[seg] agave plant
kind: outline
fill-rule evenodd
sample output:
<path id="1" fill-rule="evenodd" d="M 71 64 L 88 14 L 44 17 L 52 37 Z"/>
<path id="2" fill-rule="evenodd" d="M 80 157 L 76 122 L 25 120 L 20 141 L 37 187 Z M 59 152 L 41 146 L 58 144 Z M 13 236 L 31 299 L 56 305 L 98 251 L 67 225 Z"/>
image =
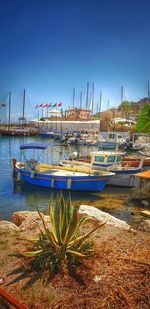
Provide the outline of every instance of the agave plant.
<path id="1" fill-rule="evenodd" d="M 54 271 L 60 269 L 61 265 L 65 263 L 69 265 L 75 264 L 79 259 L 83 257 L 87 257 L 91 256 L 95 252 L 92 248 L 93 244 L 89 240 L 90 235 L 104 224 L 98 226 L 89 232 L 84 234 L 84 235 L 80 233 L 80 229 L 87 220 L 91 220 L 91 218 L 87 216 L 82 217 L 78 223 L 77 216 L 77 208 L 72 205 L 70 195 L 68 201 L 65 201 L 61 193 L 56 199 L 54 206 L 53 203 L 53 197 L 51 197 L 49 208 L 50 225 L 48 229 L 44 220 L 39 210 L 39 215 L 42 221 L 44 230 L 40 230 L 39 239 L 32 239 L 28 240 L 34 244 L 33 251 L 27 252 L 23 252 L 22 255 L 31 258 L 31 268 L 34 269 L 43 271 L 47 269 Z"/>

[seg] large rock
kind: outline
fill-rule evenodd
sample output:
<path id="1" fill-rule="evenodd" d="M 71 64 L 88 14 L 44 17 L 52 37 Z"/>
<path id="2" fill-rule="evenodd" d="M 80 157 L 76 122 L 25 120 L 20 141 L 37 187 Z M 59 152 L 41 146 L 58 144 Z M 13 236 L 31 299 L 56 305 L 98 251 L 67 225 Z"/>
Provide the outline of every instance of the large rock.
<path id="1" fill-rule="evenodd" d="M 118 219 L 105 212 L 102 211 L 92 206 L 85 205 L 81 205 L 79 209 L 79 213 L 82 214 L 86 214 L 92 217 L 93 217 L 102 223 L 106 222 L 106 225 L 112 225 L 118 228 L 120 228 L 124 230 L 129 230 L 133 231 L 133 228 L 132 230 L 130 225 L 129 225 L 124 221 Z"/>
<path id="2" fill-rule="evenodd" d="M 13 234 L 19 231 L 18 227 L 13 223 L 12 222 L 4 221 L 0 221 L 0 235 L 5 234 Z"/>
<path id="3" fill-rule="evenodd" d="M 20 232 L 24 232 L 24 231 L 28 233 L 29 232 L 34 230 L 34 231 L 36 234 L 39 233 L 39 226 L 43 231 L 43 224 L 38 212 L 36 211 L 32 212 L 26 211 L 20 211 L 22 212 L 17 212 L 13 213 L 12 218 L 13 222 L 17 225 L 19 226 L 19 230 Z M 41 215 L 47 227 L 47 224 L 50 228 L 50 223 L 49 216 L 45 216 L 42 212 Z"/>
<path id="4" fill-rule="evenodd" d="M 29 219 L 36 220 L 40 220 L 40 219 L 39 215 L 37 211 L 32 212 L 28 211 L 21 211 L 19 212 L 14 212 L 12 215 L 12 220 L 15 225 L 20 226 L 24 221 L 28 219 L 29 221 Z M 43 213 L 42 216 L 44 216 Z"/>

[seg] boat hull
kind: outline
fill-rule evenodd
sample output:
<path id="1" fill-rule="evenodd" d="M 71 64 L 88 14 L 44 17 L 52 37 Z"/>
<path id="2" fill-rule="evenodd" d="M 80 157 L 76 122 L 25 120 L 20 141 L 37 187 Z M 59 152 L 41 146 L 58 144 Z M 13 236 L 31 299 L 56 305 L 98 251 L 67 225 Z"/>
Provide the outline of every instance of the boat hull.
<path id="1" fill-rule="evenodd" d="M 39 131 L 31 131 L 19 130 L 21 131 L 17 130 L 19 131 L 11 130 L 0 130 L 0 134 L 3 136 L 34 136 L 39 135 Z"/>
<path id="2" fill-rule="evenodd" d="M 79 176 L 54 176 L 52 170 L 52 173 L 48 175 L 34 172 L 30 171 L 26 171 L 17 168 L 17 171 L 25 182 L 35 185 L 52 189 L 66 190 L 87 191 L 102 191 L 110 179 L 111 176 L 99 176 L 95 175 Z"/>
<path id="3" fill-rule="evenodd" d="M 112 177 L 113 178 L 109 180 L 108 185 L 110 185 L 122 187 L 129 187 L 131 188 L 137 186 L 139 181 L 137 178 L 138 177 L 133 176 L 133 174 L 125 174 L 125 173 L 123 174 L 119 173 L 121 174 L 117 174 Z"/>

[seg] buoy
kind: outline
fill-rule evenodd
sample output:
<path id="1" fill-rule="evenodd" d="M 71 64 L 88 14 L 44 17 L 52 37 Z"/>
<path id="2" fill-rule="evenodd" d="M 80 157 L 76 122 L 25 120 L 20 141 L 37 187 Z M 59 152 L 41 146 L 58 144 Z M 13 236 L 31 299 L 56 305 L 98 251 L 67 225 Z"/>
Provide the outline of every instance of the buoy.
<path id="1" fill-rule="evenodd" d="M 35 172 L 33 169 L 31 172 L 30 178 L 32 178 L 33 180 Z"/>

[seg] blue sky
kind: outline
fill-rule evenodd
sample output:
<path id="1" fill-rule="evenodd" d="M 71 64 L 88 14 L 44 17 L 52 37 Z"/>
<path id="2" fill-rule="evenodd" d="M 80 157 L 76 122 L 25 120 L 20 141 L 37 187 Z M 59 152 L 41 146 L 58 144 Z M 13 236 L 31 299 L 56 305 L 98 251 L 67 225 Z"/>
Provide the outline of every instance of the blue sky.
<path id="1" fill-rule="evenodd" d="M 0 7 L 0 99 L 1 101 L 6 97 L 8 92 L 12 91 L 12 112 L 14 117 L 19 115 L 22 111 L 22 105 L 23 89 L 26 89 L 27 97 L 26 109 L 25 112 L 27 117 L 36 116 L 36 112 L 35 108 L 36 104 L 63 101 L 63 110 L 72 104 L 72 98 L 73 88 L 76 89 L 75 105 L 79 107 L 79 101 L 80 91 L 83 91 L 83 106 L 85 106 L 86 98 L 86 85 L 88 80 L 90 84 L 90 93 L 93 81 L 95 86 L 95 111 L 101 90 L 103 94 L 102 109 L 106 109 L 110 99 L 110 106 L 118 106 L 120 102 L 121 85 L 124 87 L 125 99 L 129 100 L 137 100 L 147 95 L 147 82 L 150 77 L 150 63 L 149 59 L 150 43 L 149 37 L 150 33 L 150 2 L 145 0 L 141 1 L 129 0 L 124 1 L 112 0 L 105 1 L 97 0 L 78 0 L 74 1 L 60 0 L 55 1 L 47 0 L 4 0 L 0 0 Z"/>

